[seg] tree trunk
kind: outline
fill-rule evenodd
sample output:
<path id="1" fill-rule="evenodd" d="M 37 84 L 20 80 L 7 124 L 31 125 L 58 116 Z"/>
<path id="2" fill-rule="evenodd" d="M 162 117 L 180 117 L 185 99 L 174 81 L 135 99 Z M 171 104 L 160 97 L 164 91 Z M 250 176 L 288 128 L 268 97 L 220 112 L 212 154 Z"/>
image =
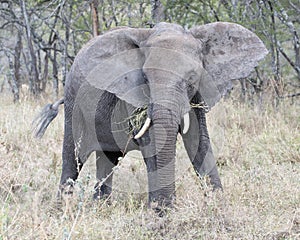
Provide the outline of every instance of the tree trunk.
<path id="1" fill-rule="evenodd" d="M 299 82 L 300 80 L 300 43 L 299 36 L 297 30 L 297 29 L 294 24 L 289 18 L 287 10 L 286 12 L 283 7 L 279 1 L 275 1 L 275 2 L 279 7 L 279 11 L 277 14 L 278 17 L 282 23 L 286 25 L 290 32 L 292 36 L 293 40 L 293 44 L 295 55 L 295 61 L 294 63 L 283 50 L 279 42 L 279 50 L 282 54 L 284 57 L 294 69 L 296 71 Z"/>
<path id="2" fill-rule="evenodd" d="M 270 23 L 270 29 L 271 31 L 269 33 L 271 42 L 270 43 L 271 54 L 272 68 L 273 73 L 275 82 L 274 87 L 275 92 L 277 96 L 276 102 L 277 104 L 278 98 L 280 95 L 279 89 L 280 77 L 280 69 L 279 52 L 277 44 L 277 39 L 275 15 L 275 10 L 272 2 L 268 0 L 265 4 L 267 4 L 266 7 L 267 9 L 267 5 L 269 6 L 271 22 Z"/>
<path id="3" fill-rule="evenodd" d="M 14 102 L 15 104 L 18 100 L 19 102 L 19 89 L 18 85 L 19 85 L 15 77 L 14 66 L 13 60 L 12 59 L 9 53 L 5 51 L 5 53 L 8 59 L 10 72 L 10 78 L 8 78 L 8 82 L 11 88 L 14 98 Z"/>
<path id="4" fill-rule="evenodd" d="M 30 63 L 29 81 L 31 82 L 30 86 L 33 87 L 29 90 L 35 95 L 38 95 L 40 91 L 39 86 L 39 75 L 37 67 L 37 60 L 34 49 L 33 45 L 32 40 L 31 28 L 26 8 L 25 2 L 24 0 L 20 0 L 19 2 L 20 4 L 24 20 L 26 31 L 27 42 L 31 60 Z"/>
<path id="5" fill-rule="evenodd" d="M 20 72 L 21 64 L 20 62 L 22 50 L 22 33 L 19 29 L 17 35 L 17 40 L 15 48 L 14 61 L 14 74 L 17 88 L 18 88 L 19 90 L 21 81 Z"/>
<path id="6" fill-rule="evenodd" d="M 151 8 L 152 17 L 152 21 L 154 25 L 164 20 L 165 19 L 164 8 L 164 7 L 160 1 L 161 0 L 151 0 L 151 4 L 152 10 Z"/>
<path id="7" fill-rule="evenodd" d="M 68 66 L 68 46 L 70 37 L 70 33 L 72 14 L 73 6 L 71 5 L 69 5 L 69 9 L 66 9 L 65 4 L 67 3 L 65 3 L 62 9 L 65 12 L 63 16 L 63 20 L 65 28 L 65 38 L 63 44 L 63 48 L 62 63 L 62 82 L 64 86 L 65 84 L 67 74 Z"/>
<path id="8" fill-rule="evenodd" d="M 48 79 L 48 67 L 49 63 L 48 65 L 49 61 L 48 52 L 47 52 L 44 59 L 44 71 L 42 81 L 41 91 L 44 92 L 46 88 L 46 84 Z"/>
<path id="9" fill-rule="evenodd" d="M 99 25 L 98 8 L 98 0 L 92 0 L 90 4 L 92 17 L 93 35 L 93 37 L 95 37 L 99 35 Z"/>
<path id="10" fill-rule="evenodd" d="M 57 58 L 57 54 L 56 45 L 57 45 L 55 42 L 54 47 L 54 52 L 52 64 L 53 68 L 53 92 L 55 95 L 56 98 L 58 95 L 58 73 Z"/>

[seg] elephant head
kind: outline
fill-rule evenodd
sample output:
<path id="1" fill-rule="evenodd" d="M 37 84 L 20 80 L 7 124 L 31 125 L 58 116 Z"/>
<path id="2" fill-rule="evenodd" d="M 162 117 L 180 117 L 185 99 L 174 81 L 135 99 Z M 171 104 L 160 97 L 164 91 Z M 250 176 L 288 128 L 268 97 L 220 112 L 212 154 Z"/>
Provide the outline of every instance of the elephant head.
<path id="1" fill-rule="evenodd" d="M 110 92 L 114 94 L 121 99 L 137 108 L 147 106 L 148 110 L 148 119 L 141 132 L 134 137 L 140 138 L 151 124 L 151 133 L 157 163 L 158 175 L 158 183 L 160 190 L 159 197 L 167 204 L 171 201 L 171 197 L 174 190 L 174 168 L 176 137 L 180 127 L 183 131 L 183 135 L 188 129 L 189 119 L 186 114 L 190 111 L 190 100 L 198 91 L 208 107 L 213 107 L 231 87 L 231 80 L 247 77 L 258 63 L 267 53 L 265 46 L 255 34 L 237 24 L 219 22 L 196 27 L 186 30 L 177 24 L 161 23 L 150 29 L 120 28 L 109 32 L 90 41 L 81 51 L 78 55 L 71 70 L 78 79 L 72 82 L 72 86 L 67 87 L 68 91 L 75 91 L 83 83 L 88 84 L 96 88 Z M 180 125 L 182 118 L 185 118 L 185 127 Z"/>

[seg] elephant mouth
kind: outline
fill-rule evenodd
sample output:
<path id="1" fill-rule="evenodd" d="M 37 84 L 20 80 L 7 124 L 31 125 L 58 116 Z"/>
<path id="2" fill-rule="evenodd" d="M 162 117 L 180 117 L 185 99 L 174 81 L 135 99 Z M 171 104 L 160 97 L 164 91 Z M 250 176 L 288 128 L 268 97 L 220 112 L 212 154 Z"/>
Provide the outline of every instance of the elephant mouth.
<path id="1" fill-rule="evenodd" d="M 148 106 L 143 106 L 145 107 L 136 108 L 128 119 L 129 129 L 129 133 L 134 139 L 138 139 L 142 137 L 149 128 L 151 124 L 151 119 L 148 115 Z M 189 129 L 190 123 L 189 113 L 187 113 L 183 116 L 183 120 L 184 124 L 182 128 L 182 133 L 185 134 L 187 133 Z M 209 110 L 208 106 L 203 102 L 197 103 L 190 102 L 190 105 L 191 109 L 196 108 L 200 108 L 205 110 L 205 112 L 208 112 Z"/>
<path id="2" fill-rule="evenodd" d="M 143 107 L 135 109 L 129 118 L 128 125 L 129 123 L 129 133 L 134 139 L 138 139 L 142 137 L 144 134 L 149 128 L 151 124 L 151 120 L 148 116 L 148 107 L 146 106 Z"/>

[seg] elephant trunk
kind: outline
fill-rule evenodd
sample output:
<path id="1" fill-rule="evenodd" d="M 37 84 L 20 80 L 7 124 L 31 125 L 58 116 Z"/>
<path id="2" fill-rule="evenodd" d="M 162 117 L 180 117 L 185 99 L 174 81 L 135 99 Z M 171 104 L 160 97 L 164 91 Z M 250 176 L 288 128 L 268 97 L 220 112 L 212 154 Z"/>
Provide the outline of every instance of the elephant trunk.
<path id="1" fill-rule="evenodd" d="M 158 186 L 158 204 L 161 206 L 168 206 L 172 205 L 172 201 L 175 196 L 175 164 L 176 146 L 176 142 L 178 130 L 180 119 L 180 115 L 173 111 L 159 105 L 154 105 L 152 115 L 153 127 L 155 142 L 155 146 L 158 176 L 157 182 Z"/>

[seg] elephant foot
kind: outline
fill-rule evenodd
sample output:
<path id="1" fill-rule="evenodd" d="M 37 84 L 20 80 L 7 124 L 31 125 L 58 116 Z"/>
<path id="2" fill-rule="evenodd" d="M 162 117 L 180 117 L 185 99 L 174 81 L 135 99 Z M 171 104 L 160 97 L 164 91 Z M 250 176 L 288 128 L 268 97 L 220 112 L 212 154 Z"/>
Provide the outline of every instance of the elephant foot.
<path id="1" fill-rule="evenodd" d="M 93 196 L 94 201 L 95 200 L 99 200 L 101 199 L 108 200 L 110 197 L 112 192 L 112 188 L 111 187 L 104 184 L 100 185 L 100 183 L 97 183 L 94 188 L 95 192 Z"/>
<path id="2" fill-rule="evenodd" d="M 152 192 L 148 192 L 148 208 L 154 208 L 152 207 L 157 206 L 158 202 L 158 195 L 157 191 L 150 191 Z"/>
<path id="3" fill-rule="evenodd" d="M 216 178 L 210 177 L 210 183 L 212 187 L 213 191 L 221 190 L 222 191 L 223 189 L 222 184 L 220 178 Z"/>
<path id="4" fill-rule="evenodd" d="M 145 216 L 145 227 L 150 231 L 160 231 L 167 228 L 168 221 L 169 223 L 168 218 L 166 214 L 164 216 L 160 216 L 156 213 L 152 211 Z"/>
<path id="5" fill-rule="evenodd" d="M 158 216 L 158 217 L 162 217 L 161 218 L 166 216 L 168 211 L 168 208 L 164 207 L 157 207 L 153 209 L 154 211 Z"/>
<path id="6" fill-rule="evenodd" d="M 163 217 L 167 215 L 168 211 L 173 208 L 174 208 L 174 205 L 175 197 L 169 199 L 161 198 L 156 198 L 155 201 L 153 201 L 149 202 L 149 208 L 153 210 L 159 217 Z"/>
<path id="7" fill-rule="evenodd" d="M 152 201 L 148 203 L 148 208 L 154 211 L 154 212 L 158 217 L 162 217 L 166 216 L 168 208 L 168 207 L 161 205 L 160 205 L 158 201 Z"/>
<path id="8" fill-rule="evenodd" d="M 56 200 L 57 207 L 58 209 L 62 209 L 63 205 L 63 201 L 64 202 L 68 199 L 69 199 L 73 197 L 74 189 L 74 184 L 72 183 L 66 183 L 68 184 L 64 184 L 60 185 L 57 193 Z"/>
<path id="9" fill-rule="evenodd" d="M 171 203 L 167 204 L 167 205 L 162 203 L 158 203 L 156 207 L 153 208 L 154 212 L 160 217 L 165 217 L 172 208 L 174 208 L 174 202 L 172 201 Z"/>
<path id="10" fill-rule="evenodd" d="M 219 190 L 223 190 L 222 184 L 220 179 L 218 171 L 216 166 L 215 166 L 208 175 L 209 175 L 210 181 L 210 183 L 213 189 L 213 191 Z"/>

